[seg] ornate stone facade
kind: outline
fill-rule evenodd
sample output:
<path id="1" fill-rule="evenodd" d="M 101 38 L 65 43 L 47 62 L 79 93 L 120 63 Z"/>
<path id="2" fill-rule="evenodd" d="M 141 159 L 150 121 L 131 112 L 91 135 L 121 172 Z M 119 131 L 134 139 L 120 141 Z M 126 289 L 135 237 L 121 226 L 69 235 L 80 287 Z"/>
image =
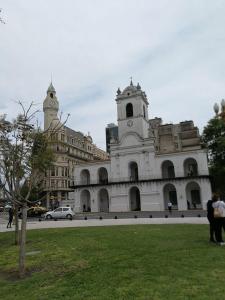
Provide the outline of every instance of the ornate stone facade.
<path id="1" fill-rule="evenodd" d="M 73 174 L 78 163 L 100 160 L 108 160 L 108 154 L 104 151 L 98 148 L 93 142 L 91 136 L 82 133 L 74 130 L 64 125 L 58 116 L 59 104 L 55 89 L 51 83 L 47 91 L 47 95 L 43 103 L 44 119 L 44 130 L 48 130 L 51 134 L 51 138 L 49 142 L 54 152 L 55 158 L 56 160 L 53 167 L 46 172 L 44 182 L 44 190 L 46 193 L 46 207 L 55 207 L 59 205 L 70 205 L 71 202 L 67 194 L 73 190 L 69 187 L 74 184 L 74 178 Z"/>

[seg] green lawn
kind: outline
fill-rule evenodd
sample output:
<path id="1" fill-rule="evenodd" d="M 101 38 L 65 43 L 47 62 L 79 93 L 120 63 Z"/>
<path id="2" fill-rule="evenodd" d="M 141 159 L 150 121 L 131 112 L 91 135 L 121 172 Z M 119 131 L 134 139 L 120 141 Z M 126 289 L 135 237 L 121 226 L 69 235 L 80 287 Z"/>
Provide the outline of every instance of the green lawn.
<path id="1" fill-rule="evenodd" d="M 225 248 L 208 243 L 208 225 L 138 225 L 136 226 L 127 226 L 57 229 L 33 230 L 28 232 L 27 252 L 41 251 L 27 256 L 27 266 L 29 273 L 25 279 L 19 281 L 15 275 L 15 270 L 17 266 L 17 255 L 18 249 L 13 244 L 13 233 L 0 233 L 0 299 L 8 300 L 27 299 L 33 300 L 58 299 L 64 300 L 69 299 L 148 299 L 152 300 L 161 299 L 169 300 L 180 299 L 199 299 L 221 300 L 225 298 Z"/>

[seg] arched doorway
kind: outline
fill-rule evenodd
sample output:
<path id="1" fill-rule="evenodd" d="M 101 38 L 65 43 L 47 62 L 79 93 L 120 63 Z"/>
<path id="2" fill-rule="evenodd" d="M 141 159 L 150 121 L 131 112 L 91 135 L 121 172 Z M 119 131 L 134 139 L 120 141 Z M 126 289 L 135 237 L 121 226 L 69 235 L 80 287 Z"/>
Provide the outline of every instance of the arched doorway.
<path id="1" fill-rule="evenodd" d="M 98 170 L 98 182 L 101 184 L 107 184 L 108 182 L 108 173 L 106 168 L 102 167 Z"/>
<path id="2" fill-rule="evenodd" d="M 99 204 L 99 211 L 102 212 L 109 212 L 109 198 L 108 191 L 105 189 L 101 189 L 99 192 L 98 197 L 99 195 L 98 199 L 99 198 L 98 200 Z"/>
<path id="3" fill-rule="evenodd" d="M 184 161 L 184 175 L 187 176 L 197 176 L 198 174 L 198 166 L 197 161 L 193 158 L 189 158 Z"/>
<path id="4" fill-rule="evenodd" d="M 88 190 L 84 190 L 81 192 L 80 199 L 81 211 L 86 212 L 91 212 L 91 205 L 90 192 Z"/>
<path id="5" fill-rule="evenodd" d="M 138 173 L 138 166 L 136 162 L 130 162 L 129 165 L 129 173 L 130 181 L 138 181 L 139 176 Z"/>
<path id="6" fill-rule="evenodd" d="M 87 185 L 90 184 L 90 174 L 89 170 L 85 169 L 81 171 L 80 176 L 81 184 Z"/>
<path id="7" fill-rule="evenodd" d="M 187 207 L 191 209 L 202 209 L 201 192 L 200 187 L 198 183 L 193 181 L 194 182 L 189 182 L 186 187 L 186 191 Z"/>
<path id="8" fill-rule="evenodd" d="M 165 185 L 163 190 L 164 202 L 164 206 L 166 210 L 168 207 L 168 203 L 171 202 L 173 206 L 173 209 L 177 209 L 178 208 L 177 201 L 177 194 L 176 189 L 174 185 L 169 183 Z"/>
<path id="9" fill-rule="evenodd" d="M 174 178 L 175 176 L 174 166 L 172 162 L 168 160 L 167 160 L 163 162 L 162 165 L 161 170 L 162 168 L 162 178 Z"/>
<path id="10" fill-rule="evenodd" d="M 130 206 L 130 210 L 133 211 L 140 211 L 141 209 L 140 192 L 138 188 L 136 187 L 132 187 L 130 190 L 129 194 Z"/>

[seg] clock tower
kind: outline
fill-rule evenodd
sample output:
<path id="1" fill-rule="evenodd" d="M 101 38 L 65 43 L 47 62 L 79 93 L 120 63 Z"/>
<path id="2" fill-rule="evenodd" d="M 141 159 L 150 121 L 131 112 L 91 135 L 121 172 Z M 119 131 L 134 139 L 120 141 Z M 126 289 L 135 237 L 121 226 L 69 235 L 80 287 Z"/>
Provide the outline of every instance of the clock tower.
<path id="1" fill-rule="evenodd" d="M 57 115 L 59 108 L 59 104 L 56 95 L 56 91 L 51 81 L 47 91 L 47 95 L 45 99 L 43 104 L 44 118 L 44 130 L 47 130 L 50 126 L 54 120 L 58 120 L 58 116 Z"/>
<path id="2" fill-rule="evenodd" d="M 118 89 L 116 98 L 117 106 L 118 131 L 119 141 L 124 137 L 123 136 L 127 134 L 132 132 L 138 134 L 140 138 L 145 139 L 149 137 L 148 109 L 148 101 L 145 92 L 142 91 L 139 82 L 136 87 L 131 80 L 130 85 L 123 90 L 122 92 Z"/>

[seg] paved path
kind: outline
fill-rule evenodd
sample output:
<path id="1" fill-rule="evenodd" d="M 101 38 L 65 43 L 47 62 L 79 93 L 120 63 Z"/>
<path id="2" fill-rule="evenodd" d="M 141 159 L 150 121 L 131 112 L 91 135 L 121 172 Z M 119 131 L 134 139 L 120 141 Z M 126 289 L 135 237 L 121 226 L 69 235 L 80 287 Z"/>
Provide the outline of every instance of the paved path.
<path id="1" fill-rule="evenodd" d="M 208 224 L 207 218 L 203 217 L 187 217 L 183 218 L 140 218 L 134 219 L 128 218 L 130 219 L 106 219 L 100 220 L 96 219 L 82 220 L 63 220 L 53 221 L 55 220 L 47 221 L 31 221 L 27 223 L 27 228 L 30 230 L 34 229 L 55 228 L 81 227 L 104 226 L 129 225 L 144 224 Z M 10 229 L 6 229 L 6 223 L 0 223 L 0 232 L 13 231 L 14 227 Z"/>

